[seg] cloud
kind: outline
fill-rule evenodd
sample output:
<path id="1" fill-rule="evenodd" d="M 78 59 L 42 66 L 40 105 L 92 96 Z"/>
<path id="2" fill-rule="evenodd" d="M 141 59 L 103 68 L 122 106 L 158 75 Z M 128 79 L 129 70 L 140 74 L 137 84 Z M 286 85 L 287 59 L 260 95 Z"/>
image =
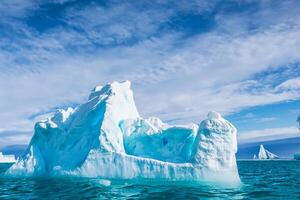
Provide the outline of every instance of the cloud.
<path id="1" fill-rule="evenodd" d="M 269 141 L 274 140 L 285 139 L 290 138 L 299 137 L 300 135 L 299 129 L 296 127 L 283 127 L 281 128 L 271 128 L 259 130 L 255 130 L 238 133 L 238 140 L 240 144 L 244 143 L 261 142 Z"/>
<path id="2" fill-rule="evenodd" d="M 29 132 L 11 131 L 5 132 L 7 131 L 0 131 L 0 148 L 2 148 L 9 145 L 14 144 L 28 144 L 31 136 Z"/>
<path id="3" fill-rule="evenodd" d="M 252 113 L 247 113 L 243 118 L 247 119 L 251 119 L 255 118 L 255 115 Z"/>
<path id="4" fill-rule="evenodd" d="M 261 118 L 257 120 L 262 123 L 266 122 L 270 122 L 275 121 L 278 119 L 275 117 L 263 117 L 265 118 Z"/>
<path id="5" fill-rule="evenodd" d="M 250 123 L 248 122 L 253 123 L 253 122 L 255 123 L 259 123 L 272 122 L 278 120 L 278 118 L 274 117 L 259 117 L 252 113 L 247 113 L 247 114 L 237 118 L 236 117 L 234 121 L 236 122 L 243 123 Z"/>
<path id="6" fill-rule="evenodd" d="M 37 7 L 34 1 L 32 0 L 3 0 L 0 5 L 0 10 L 2 15 L 0 20 L 2 24 L 4 21 L 4 19 L 10 18 L 10 19 L 14 18 L 18 18 L 26 16 L 26 12 Z"/>
<path id="7" fill-rule="evenodd" d="M 23 131 L 28 134 L 33 129 L 34 115 L 52 112 L 55 108 L 79 104 L 87 98 L 89 91 L 97 84 L 103 84 L 116 80 L 131 79 L 137 105 L 143 116 L 154 115 L 172 123 L 193 121 L 198 123 L 209 110 L 216 110 L 225 115 L 249 107 L 268 104 L 300 98 L 300 91 L 290 88 L 295 86 L 295 72 L 290 70 L 292 64 L 300 61 L 300 27 L 298 23 L 299 15 L 287 17 L 284 8 L 293 6 L 285 5 L 275 7 L 277 14 L 266 4 L 252 14 L 248 12 L 235 14 L 217 10 L 215 6 L 219 2 L 209 1 L 195 1 L 190 4 L 182 4 L 174 1 L 174 6 L 163 2 L 130 4 L 110 2 L 105 6 L 94 3 L 83 5 L 74 3 L 72 7 L 63 7 L 56 13 L 55 24 L 47 27 L 42 31 L 28 22 L 28 18 L 38 17 L 40 4 L 26 1 L 28 3 L 17 6 L 6 14 L 8 21 L 0 23 L 5 29 L 0 31 L 6 36 L 0 38 L 0 95 L 1 101 L 0 128 L 4 131 Z M 170 25 L 177 16 L 204 15 L 211 12 L 216 12 L 217 16 L 211 16 L 214 25 L 211 29 L 189 36 L 182 30 Z M 279 69 L 287 73 L 272 73 L 267 77 L 257 78 L 257 74 L 262 74 Z M 8 6 L 2 6 L 1 10 L 13 7 L 11 2 Z M 273 19 L 274 15 L 279 16 L 278 23 Z M 264 16 L 264 20 L 256 20 L 258 16 Z M 62 6 L 66 5 L 66 1 L 58 2 Z M 11 18 L 16 13 L 17 19 Z M 270 118 L 260 120 L 274 120 Z M 276 78 L 280 75 L 281 79 Z"/>
<path id="8" fill-rule="evenodd" d="M 158 31 L 160 24 L 164 23 L 169 18 L 173 10 L 165 8 L 163 12 L 159 7 L 151 7 L 146 2 L 143 7 L 138 1 L 136 4 L 130 3 L 126 3 L 118 4 L 107 1 L 105 7 L 101 6 L 96 3 L 92 3 L 83 7 L 75 7 L 68 10 L 62 20 L 70 27 L 76 27 L 76 29 L 88 39 L 87 42 L 98 45 L 116 45 L 125 43 L 131 40 L 141 40 Z"/>
<path id="9" fill-rule="evenodd" d="M 281 89 L 281 91 L 284 90 L 300 90 L 300 77 L 295 78 L 291 79 L 290 79 L 286 81 L 285 81 L 276 87 L 275 89 L 280 91 Z"/>

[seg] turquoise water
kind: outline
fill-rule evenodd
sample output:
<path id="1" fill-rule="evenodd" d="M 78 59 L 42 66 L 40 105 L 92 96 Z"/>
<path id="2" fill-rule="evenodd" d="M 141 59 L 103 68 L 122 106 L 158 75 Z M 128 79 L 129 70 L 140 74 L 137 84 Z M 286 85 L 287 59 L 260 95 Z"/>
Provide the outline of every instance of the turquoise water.
<path id="1" fill-rule="evenodd" d="M 187 199 L 260 199 L 300 199 L 300 161 L 238 161 L 239 172 L 243 183 L 239 188 L 234 188 L 206 185 L 197 186 L 193 185 L 172 184 L 160 183 L 143 183 L 136 184 L 117 181 L 110 182 L 106 180 L 82 178 L 31 178 L 27 179 L 21 178 L 7 178 L 3 177 L 3 172 L 10 166 L 6 164 L 0 164 L 0 194 L 0 199 Z"/>

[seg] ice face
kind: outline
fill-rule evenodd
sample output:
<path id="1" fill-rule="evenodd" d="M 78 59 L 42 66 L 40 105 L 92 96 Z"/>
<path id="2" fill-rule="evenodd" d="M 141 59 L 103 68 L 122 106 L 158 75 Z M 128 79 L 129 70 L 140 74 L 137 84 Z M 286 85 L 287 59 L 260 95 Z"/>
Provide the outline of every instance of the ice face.
<path id="1" fill-rule="evenodd" d="M 215 112 L 210 112 L 208 115 L 206 120 L 203 120 L 200 124 L 197 136 L 194 145 L 193 149 L 194 155 L 193 162 L 203 166 L 208 169 L 212 171 L 222 171 L 223 169 L 232 170 L 233 174 L 237 173 L 236 160 L 235 155 L 237 151 L 237 142 L 236 135 L 237 131 L 235 127 L 229 122 L 221 117 L 221 115 Z"/>
<path id="2" fill-rule="evenodd" d="M 120 125 L 124 135 L 124 140 L 125 150 L 127 154 L 147 158 L 151 158 L 163 161 L 174 162 L 187 162 L 191 159 L 192 147 L 194 141 L 197 133 L 197 125 L 193 124 L 189 126 L 171 126 L 164 124 L 157 118 L 143 119 L 139 119 L 127 120 L 123 121 Z"/>
<path id="3" fill-rule="evenodd" d="M 140 117 L 135 105 L 129 81 L 125 82 L 114 82 L 105 86 L 97 86 L 92 91 L 87 102 L 74 109 L 58 110 L 55 115 L 47 120 L 36 123 L 33 137 L 24 155 L 7 171 L 6 175 L 42 175 L 46 174 L 57 175 L 69 175 L 108 178 L 136 179 L 143 178 L 197 181 L 239 182 L 239 178 L 236 165 L 235 154 L 237 150 L 236 139 L 236 128 L 217 112 L 210 112 L 205 120 L 198 125 L 192 124 L 185 126 L 171 126 L 154 117 L 144 119 Z"/>

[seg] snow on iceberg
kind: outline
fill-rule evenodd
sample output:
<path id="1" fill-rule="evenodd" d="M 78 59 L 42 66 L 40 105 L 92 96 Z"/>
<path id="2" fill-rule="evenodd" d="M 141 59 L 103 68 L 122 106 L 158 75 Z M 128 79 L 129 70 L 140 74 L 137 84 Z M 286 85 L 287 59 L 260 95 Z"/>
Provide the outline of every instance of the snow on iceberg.
<path id="1" fill-rule="evenodd" d="M 215 112 L 210 112 L 205 120 L 198 125 L 194 124 L 183 126 L 171 126 L 154 117 L 146 119 L 140 117 L 135 105 L 129 81 L 123 82 L 114 82 L 103 87 L 97 86 L 91 93 L 87 102 L 74 109 L 59 110 L 49 119 L 36 123 L 34 134 L 26 151 L 6 173 L 8 175 L 22 176 L 41 175 L 69 175 L 91 177 L 98 177 L 106 179 L 156 179 L 190 181 L 213 181 L 239 183 L 240 181 L 237 169 L 235 155 L 237 151 L 236 128 L 219 114 Z"/>

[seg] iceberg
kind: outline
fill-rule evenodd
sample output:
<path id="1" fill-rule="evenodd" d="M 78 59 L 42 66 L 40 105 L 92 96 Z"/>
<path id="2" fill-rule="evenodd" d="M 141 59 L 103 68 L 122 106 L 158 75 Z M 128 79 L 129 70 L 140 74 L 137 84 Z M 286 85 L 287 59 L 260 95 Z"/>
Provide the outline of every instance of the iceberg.
<path id="1" fill-rule="evenodd" d="M 299 115 L 296 121 L 297 121 L 298 128 L 300 129 L 300 115 Z"/>
<path id="2" fill-rule="evenodd" d="M 12 163 L 16 162 L 15 157 L 14 155 L 4 155 L 2 154 L 4 153 L 0 152 L 0 163 Z"/>
<path id="3" fill-rule="evenodd" d="M 253 160 L 257 160 L 257 157 L 254 153 L 253 158 Z"/>
<path id="4" fill-rule="evenodd" d="M 46 120 L 35 123 L 33 136 L 24 154 L 7 170 L 6 174 L 16 176 L 40 176 L 49 175 L 54 176 L 61 175 L 87 177 L 98 177 L 104 179 L 149 179 L 179 181 L 195 181 L 204 182 L 209 181 L 218 182 L 239 183 L 240 181 L 236 163 L 237 141 L 236 137 L 237 129 L 217 112 L 210 112 L 205 119 L 198 125 L 194 124 L 182 125 L 169 125 L 154 117 L 146 118 L 140 117 L 134 102 L 133 93 L 130 88 L 131 84 L 128 80 L 123 82 L 116 82 L 103 86 L 98 86 L 93 89 L 87 101 L 74 109 L 72 108 L 58 110 L 54 115 Z"/>
<path id="5" fill-rule="evenodd" d="M 263 145 L 261 143 L 258 155 L 258 159 L 261 160 L 270 160 L 276 159 L 280 158 L 276 155 L 265 149 Z"/>
<path id="6" fill-rule="evenodd" d="M 300 150 L 298 153 L 297 151 L 294 155 L 294 159 L 296 160 L 300 160 Z"/>

